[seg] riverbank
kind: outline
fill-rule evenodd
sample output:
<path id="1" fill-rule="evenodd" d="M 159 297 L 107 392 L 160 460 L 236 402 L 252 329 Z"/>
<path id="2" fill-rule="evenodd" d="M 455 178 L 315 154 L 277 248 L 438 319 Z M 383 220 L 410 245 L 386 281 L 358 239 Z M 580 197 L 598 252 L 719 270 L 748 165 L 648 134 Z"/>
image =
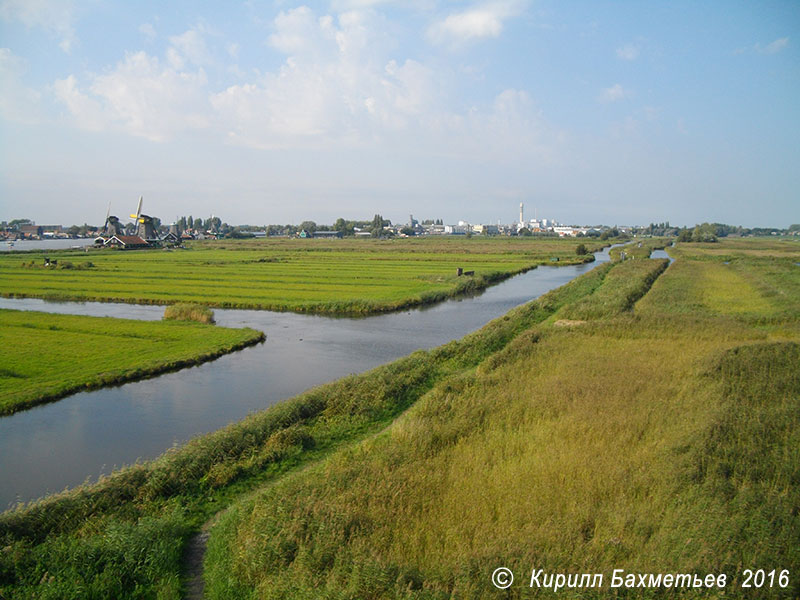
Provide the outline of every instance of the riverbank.
<path id="1" fill-rule="evenodd" d="M 244 492 L 329 454 L 332 450 L 379 431 L 434 386 L 469 369 L 508 344 L 525 329 L 552 316 L 562 306 L 594 291 L 602 282 L 609 267 L 605 264 L 568 284 L 496 320 L 471 335 L 431 351 L 421 351 L 359 376 L 352 376 L 318 388 L 219 431 L 197 439 L 153 461 L 122 470 L 96 484 L 54 496 L 0 516 L 0 541 L 7 550 L 0 554 L 0 591 L 14 590 L 15 597 L 34 597 L 46 591 L 56 597 L 74 595 L 76 584 L 105 597 L 128 597 L 134 588 L 177 598 L 180 589 L 181 551 L 184 543 L 208 518 Z"/>
<path id="2" fill-rule="evenodd" d="M 490 572 L 498 563 L 529 576 L 532 565 L 550 572 L 601 572 L 609 579 L 612 568 L 653 572 L 728 573 L 726 596 L 738 596 L 742 565 L 790 566 L 800 560 L 795 545 L 800 525 L 792 509 L 800 500 L 790 479 L 797 469 L 800 384 L 795 366 L 800 358 L 799 255 L 796 244 L 782 252 L 734 245 L 681 245 L 669 251 L 679 257 L 665 272 L 666 260 L 638 260 L 604 265 L 458 341 L 322 387 L 100 482 L 0 516 L 0 591 L 18 597 L 71 596 L 79 587 L 103 597 L 125 597 L 135 593 L 178 597 L 181 591 L 181 548 L 211 515 L 230 505 L 211 534 L 205 575 L 211 597 L 249 597 L 255 591 L 280 597 L 378 596 L 481 597 L 491 593 Z M 774 597 L 795 597 L 799 590 L 795 581 Z M 523 586 L 509 591 L 512 597 L 524 596 Z"/>
<path id="3" fill-rule="evenodd" d="M 0 296 L 39 298 L 57 301 L 94 301 L 160 305 L 195 301 L 210 307 L 269 310 L 316 314 L 362 316 L 424 306 L 483 290 L 495 283 L 544 264 L 582 264 L 593 260 L 592 254 L 577 255 L 578 240 L 551 239 L 532 240 L 504 238 L 462 239 L 408 239 L 392 240 L 277 240 L 196 242 L 187 249 L 164 250 L 48 252 L 50 266 L 46 268 L 42 254 L 0 254 Z M 600 249 L 605 244 L 597 241 L 591 251 Z"/>
<path id="4" fill-rule="evenodd" d="M 233 329 L 182 322 L 151 322 L 0 309 L 0 416 L 5 416 L 30 407 L 57 400 L 73 393 L 144 379 L 205 362 L 265 340 L 264 333 L 250 329 Z"/>
<path id="5" fill-rule="evenodd" d="M 800 276 L 798 243 L 771 248 L 754 244 L 677 245 L 675 263 L 640 259 L 615 263 L 595 291 L 563 305 L 476 366 L 440 382 L 384 430 L 283 478 L 234 504 L 211 528 L 204 571 L 207 598 L 422 598 L 551 597 L 553 576 L 562 573 L 565 595 L 589 598 L 715 597 L 796 598 L 800 589 L 793 567 L 800 563 L 800 488 L 795 484 L 800 462 Z M 755 590 L 747 569 L 783 575 L 782 581 Z M 637 574 L 668 575 L 672 581 L 639 587 Z M 501 566 L 507 576 L 494 582 L 514 584 L 499 593 L 491 576 Z M 691 585 L 713 573 L 727 584 Z M 613 590 L 612 575 L 618 568 L 628 583 Z M 576 589 L 582 572 L 596 578 Z"/>

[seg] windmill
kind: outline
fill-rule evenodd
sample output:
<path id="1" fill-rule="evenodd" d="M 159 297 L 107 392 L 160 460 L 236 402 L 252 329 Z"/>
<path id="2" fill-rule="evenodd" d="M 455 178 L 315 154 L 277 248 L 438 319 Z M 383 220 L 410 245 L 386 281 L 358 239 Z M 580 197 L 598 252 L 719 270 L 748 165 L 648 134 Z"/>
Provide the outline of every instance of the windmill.
<path id="1" fill-rule="evenodd" d="M 131 214 L 130 216 L 134 221 L 136 228 L 136 235 L 148 242 L 157 241 L 158 237 L 155 228 L 154 222 L 152 217 L 141 213 L 141 210 L 143 198 L 140 196 L 137 208 L 136 214 Z"/>
<path id="2" fill-rule="evenodd" d="M 123 235 L 123 228 L 117 216 L 110 215 L 111 203 L 109 204 L 104 225 L 103 236 L 109 238 L 115 235 Z"/>

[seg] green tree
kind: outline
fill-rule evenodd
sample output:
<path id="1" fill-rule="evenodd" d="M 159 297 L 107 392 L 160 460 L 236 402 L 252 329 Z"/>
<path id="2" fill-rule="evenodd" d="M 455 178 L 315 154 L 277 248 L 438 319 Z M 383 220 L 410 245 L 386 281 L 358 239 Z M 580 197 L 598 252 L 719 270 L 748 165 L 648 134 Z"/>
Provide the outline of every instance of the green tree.
<path id="1" fill-rule="evenodd" d="M 372 237 L 380 237 L 383 232 L 383 227 L 384 221 L 381 215 L 375 214 L 372 221 L 371 228 Z"/>
<path id="2" fill-rule="evenodd" d="M 583 243 L 580 243 L 576 248 L 576 253 L 578 256 L 582 256 L 588 254 L 588 251 L 586 247 Z"/>
<path id="3" fill-rule="evenodd" d="M 33 222 L 29 219 L 13 219 L 8 223 L 8 227 L 13 230 L 18 230 L 19 226 L 31 224 Z"/>
<path id="4" fill-rule="evenodd" d="M 308 232 L 313 234 L 317 229 L 317 225 L 314 221 L 306 220 L 301 223 L 299 227 L 300 230 L 304 230 Z"/>
<path id="5" fill-rule="evenodd" d="M 702 223 L 704 224 L 696 225 L 692 232 L 692 242 L 717 242 L 717 231 L 716 226 L 709 223 Z"/>

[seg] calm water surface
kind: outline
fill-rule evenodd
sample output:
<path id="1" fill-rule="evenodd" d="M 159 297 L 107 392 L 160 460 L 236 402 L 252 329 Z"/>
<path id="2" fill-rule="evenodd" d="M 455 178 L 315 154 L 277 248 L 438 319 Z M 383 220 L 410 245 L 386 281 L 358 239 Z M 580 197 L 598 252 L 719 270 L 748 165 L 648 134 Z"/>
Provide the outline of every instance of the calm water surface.
<path id="1" fill-rule="evenodd" d="M 650 258 L 655 259 L 668 259 L 671 265 L 675 259 L 669 256 L 667 252 L 662 249 L 657 250 L 653 250 L 651 253 Z"/>
<path id="2" fill-rule="evenodd" d="M 314 386 L 353 373 L 358 373 L 421 349 L 428 349 L 461 337 L 519 305 L 561 285 L 608 260 L 608 252 L 594 254 L 598 262 L 585 265 L 538 268 L 500 283 L 473 297 L 444 302 L 433 307 L 358 319 L 352 319 L 246 310 L 214 310 L 219 326 L 256 328 L 268 334 L 266 342 L 204 364 L 147 380 L 75 395 L 0 419 L 0 509 L 70 487 L 141 459 L 149 459 L 200 434 L 210 432 Z M 158 320 L 163 314 L 164 307 L 101 303 L 53 303 L 39 299 L 0 299 L 0 307 L 72 314 Z"/>
<path id="3" fill-rule="evenodd" d="M 94 242 L 94 238 L 83 238 L 79 239 L 55 239 L 33 240 L 22 240 L 14 241 L 12 245 L 4 241 L 0 243 L 0 251 L 19 251 L 42 250 L 61 250 L 79 247 L 91 246 Z"/>

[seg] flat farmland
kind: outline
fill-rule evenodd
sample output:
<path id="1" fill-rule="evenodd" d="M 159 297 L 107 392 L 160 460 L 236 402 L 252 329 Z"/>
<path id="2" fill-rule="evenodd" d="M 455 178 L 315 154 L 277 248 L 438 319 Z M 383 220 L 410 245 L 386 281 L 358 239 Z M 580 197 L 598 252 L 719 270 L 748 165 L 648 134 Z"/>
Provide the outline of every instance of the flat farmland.
<path id="1" fill-rule="evenodd" d="M 559 265 L 590 261 L 592 256 L 577 256 L 575 250 L 581 240 L 492 238 L 389 239 L 385 240 L 306 240 L 282 239 L 194 242 L 187 249 L 125 251 L 105 250 L 0 254 L 0 295 L 7 297 L 33 297 L 57 300 L 106 301 L 158 304 L 194 302 L 216 307 L 247 308 L 302 312 L 360 314 L 388 311 L 432 302 L 483 288 L 501 279 L 559 259 Z M 458 268 L 474 272 L 474 277 L 456 276 Z M 44 256 L 59 263 L 55 268 L 44 266 Z M 589 243 L 589 250 L 599 249 L 600 243 Z"/>
<path id="2" fill-rule="evenodd" d="M 148 377 L 203 362 L 263 340 L 263 333 L 250 329 L 233 329 L 188 322 L 138 321 L 123 319 L 65 315 L 0 309 L 0 416 L 63 397 L 71 393 Z"/>

